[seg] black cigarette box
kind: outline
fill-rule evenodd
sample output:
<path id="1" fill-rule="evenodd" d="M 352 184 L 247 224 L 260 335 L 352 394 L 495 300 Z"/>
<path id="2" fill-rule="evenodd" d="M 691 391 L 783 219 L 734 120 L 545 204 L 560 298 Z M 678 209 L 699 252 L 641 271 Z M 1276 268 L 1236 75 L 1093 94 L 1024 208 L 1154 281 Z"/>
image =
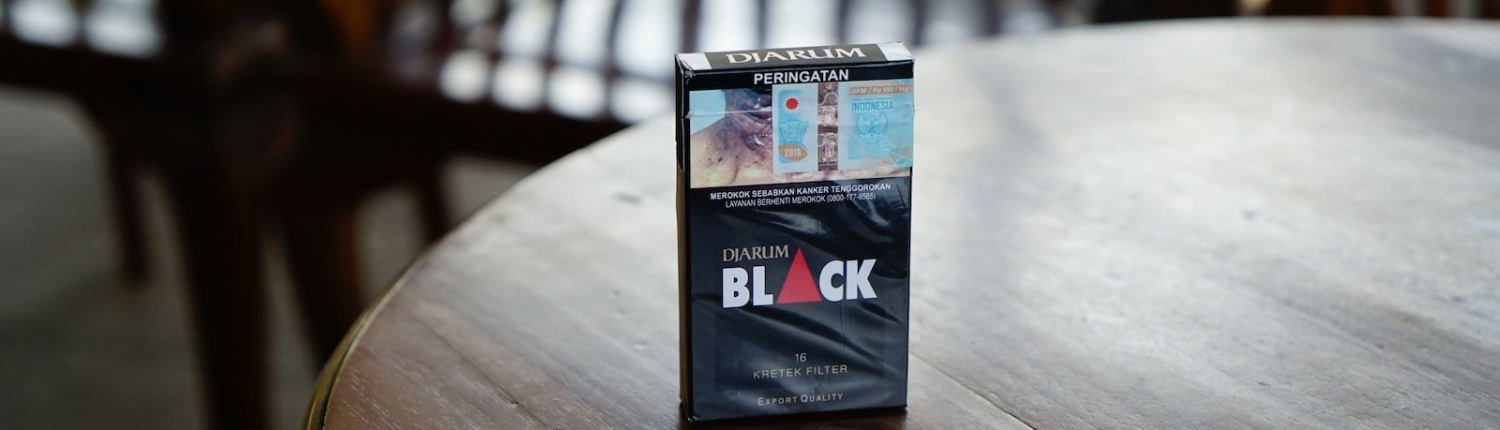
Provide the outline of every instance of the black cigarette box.
<path id="1" fill-rule="evenodd" d="M 691 421 L 906 406 L 907 394 L 913 135 L 913 57 L 901 43 L 888 43 L 677 55 L 677 137 L 681 385 L 684 415 Z"/>

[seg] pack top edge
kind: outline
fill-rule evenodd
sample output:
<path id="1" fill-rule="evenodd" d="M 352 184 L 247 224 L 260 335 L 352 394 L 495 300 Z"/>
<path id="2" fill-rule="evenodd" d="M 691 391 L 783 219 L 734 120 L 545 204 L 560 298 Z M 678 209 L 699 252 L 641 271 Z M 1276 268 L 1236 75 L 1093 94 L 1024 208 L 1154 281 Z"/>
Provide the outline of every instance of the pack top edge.
<path id="1" fill-rule="evenodd" d="M 913 59 L 911 54 L 900 41 L 877 44 L 852 44 L 728 51 L 720 51 L 693 53 L 682 53 L 677 55 L 678 63 L 688 70 L 697 71 L 709 71 L 758 68 L 779 68 L 788 67 L 880 63 Z"/>

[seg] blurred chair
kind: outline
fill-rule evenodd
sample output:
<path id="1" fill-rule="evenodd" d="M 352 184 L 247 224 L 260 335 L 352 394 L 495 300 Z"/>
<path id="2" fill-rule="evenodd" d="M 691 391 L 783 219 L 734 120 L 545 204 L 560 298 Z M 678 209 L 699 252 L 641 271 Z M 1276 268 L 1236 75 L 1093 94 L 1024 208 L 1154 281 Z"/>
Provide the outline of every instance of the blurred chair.
<path id="1" fill-rule="evenodd" d="M 92 121 L 104 143 L 105 164 L 121 245 L 122 267 L 128 279 L 139 280 L 145 270 L 133 169 L 148 166 L 160 174 L 172 203 L 182 243 L 195 334 L 211 421 L 218 428 L 265 428 L 266 420 L 265 326 L 260 227 L 269 174 L 281 160 L 277 147 L 285 143 L 283 99 L 274 91 L 240 86 L 243 76 L 264 65 L 262 52 L 274 51 L 279 40 L 267 15 L 252 5 L 174 0 L 0 0 L 0 82 L 59 92 L 74 98 Z"/>
<path id="2" fill-rule="evenodd" d="M 1240 7 L 1238 0 L 1098 0 L 1093 11 L 1093 22 L 1101 24 L 1149 20 L 1193 18 L 1224 17 L 1238 16 Z"/>
<path id="3" fill-rule="evenodd" d="M 1272 0 L 1267 3 L 1264 10 L 1264 15 L 1271 16 L 1393 16 L 1395 9 L 1392 1 L 1386 0 Z M 1446 11 L 1447 7 L 1447 1 L 1424 1 L 1424 12 L 1432 12 L 1425 10 L 1431 7 L 1439 7 Z"/>
<path id="4" fill-rule="evenodd" d="M 5 54 L 6 67 L 0 68 L 0 80 L 11 84 L 36 87 L 67 93 L 77 98 L 92 115 L 109 109 L 94 102 L 113 89 L 111 84 L 92 84 L 79 78 L 95 76 L 102 69 L 135 74 L 132 78 L 172 72 L 166 59 L 178 53 L 166 53 L 166 30 L 156 15 L 156 5 L 146 2 L 99 1 L 80 4 L 68 1 L 46 0 L 0 0 L 0 47 Z M 106 164 L 111 184 L 112 202 L 116 204 L 115 219 L 120 236 L 121 267 L 130 281 L 139 281 L 146 271 L 134 189 L 126 179 L 134 166 L 136 148 L 106 145 Z M 106 140 L 130 140 L 133 134 L 112 128 L 99 130 Z M 186 24 L 176 23 L 175 28 L 182 32 L 194 32 Z"/>
<path id="5" fill-rule="evenodd" d="M 1266 16 L 1397 16 L 1400 9 L 1396 0 L 1270 0 L 1263 11 Z M 1420 9 L 1416 14 L 1429 17 L 1455 17 L 1454 0 L 1421 0 L 1418 4 Z M 1472 0 L 1474 17 L 1486 19 L 1500 19 L 1500 0 Z"/>

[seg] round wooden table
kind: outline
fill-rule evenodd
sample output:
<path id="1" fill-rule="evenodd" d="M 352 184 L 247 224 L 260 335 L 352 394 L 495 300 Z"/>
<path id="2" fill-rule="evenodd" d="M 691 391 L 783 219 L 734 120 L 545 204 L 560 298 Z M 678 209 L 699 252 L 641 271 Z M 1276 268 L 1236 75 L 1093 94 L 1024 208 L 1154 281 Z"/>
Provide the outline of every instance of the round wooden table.
<path id="1" fill-rule="evenodd" d="M 745 426 L 910 428 L 1494 428 L 1500 425 L 1500 26 L 1449 21 L 1243 21 L 1182 22 L 1104 27 L 921 51 L 917 57 L 918 150 L 914 197 L 910 404 L 906 411 L 742 422 Z M 679 413 L 676 262 L 672 123 L 665 118 L 624 131 L 543 170 L 491 203 L 425 255 L 367 315 L 326 370 L 307 423 L 324 428 L 688 428 Z"/>

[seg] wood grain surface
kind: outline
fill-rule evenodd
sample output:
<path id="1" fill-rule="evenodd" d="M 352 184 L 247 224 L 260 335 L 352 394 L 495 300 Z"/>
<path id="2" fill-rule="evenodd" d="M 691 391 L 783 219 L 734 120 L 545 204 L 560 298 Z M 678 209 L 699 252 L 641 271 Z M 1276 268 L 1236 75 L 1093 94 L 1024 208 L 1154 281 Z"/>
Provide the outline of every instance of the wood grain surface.
<path id="1" fill-rule="evenodd" d="M 1182 22 L 1095 28 L 918 52 L 917 61 L 918 150 L 914 202 L 910 407 L 900 411 L 739 422 L 714 427 L 843 428 L 1422 428 L 1500 428 L 1500 26 L 1459 22 L 1403 21 L 1247 21 Z M 346 357 L 330 362 L 327 397 L 314 402 L 308 422 L 328 428 L 689 428 L 679 413 L 672 124 L 664 118 L 625 131 L 542 170 L 484 208 L 417 262 L 351 337 Z"/>

